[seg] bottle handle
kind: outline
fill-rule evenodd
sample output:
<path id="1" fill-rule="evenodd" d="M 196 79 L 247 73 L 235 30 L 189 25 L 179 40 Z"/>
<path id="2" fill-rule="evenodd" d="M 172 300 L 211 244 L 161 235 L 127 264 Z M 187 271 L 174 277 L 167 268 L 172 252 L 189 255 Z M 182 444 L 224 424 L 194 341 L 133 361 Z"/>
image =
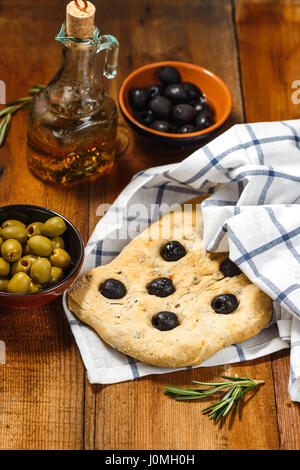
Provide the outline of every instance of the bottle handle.
<path id="1" fill-rule="evenodd" d="M 117 40 L 114 36 L 108 35 L 100 35 L 97 51 L 97 53 L 101 51 L 106 50 L 105 64 L 103 74 L 106 78 L 111 79 L 115 78 L 117 74 L 117 65 L 119 48 L 119 44 Z"/>

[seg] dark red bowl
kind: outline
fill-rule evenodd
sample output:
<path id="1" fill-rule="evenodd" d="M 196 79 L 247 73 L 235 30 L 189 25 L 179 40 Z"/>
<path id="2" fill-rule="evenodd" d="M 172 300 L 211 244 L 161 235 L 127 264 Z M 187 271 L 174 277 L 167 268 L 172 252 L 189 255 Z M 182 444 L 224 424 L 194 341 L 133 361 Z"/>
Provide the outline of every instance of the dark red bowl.
<path id="1" fill-rule="evenodd" d="M 21 221 L 27 225 L 35 221 L 45 222 L 48 218 L 55 216 L 61 217 L 66 223 L 67 229 L 63 236 L 67 250 L 71 257 L 72 263 L 64 279 L 55 285 L 45 289 L 38 293 L 16 294 L 0 292 L 0 306 L 15 308 L 26 308 L 43 305 L 55 299 L 71 286 L 78 276 L 81 268 L 84 256 L 84 248 L 82 239 L 80 234 L 73 224 L 60 214 L 52 210 L 37 206 L 31 205 L 12 205 L 0 207 L 0 226 L 5 220 L 12 219 L 16 219 Z"/>

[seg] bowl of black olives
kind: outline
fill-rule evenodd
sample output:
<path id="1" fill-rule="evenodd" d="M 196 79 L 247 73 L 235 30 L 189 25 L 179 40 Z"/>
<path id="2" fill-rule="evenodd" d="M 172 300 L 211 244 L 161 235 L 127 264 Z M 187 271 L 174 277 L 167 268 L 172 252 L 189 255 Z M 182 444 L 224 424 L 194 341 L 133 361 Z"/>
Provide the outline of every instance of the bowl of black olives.
<path id="1" fill-rule="evenodd" d="M 194 143 L 207 137 L 218 130 L 225 122 L 231 112 L 232 104 L 231 94 L 223 80 L 209 70 L 199 66 L 182 62 L 169 61 L 149 64 L 139 68 L 133 72 L 124 80 L 119 93 L 119 105 L 122 113 L 126 120 L 136 132 L 144 136 L 165 143 L 182 145 L 188 143 Z"/>
<path id="2" fill-rule="evenodd" d="M 84 255 L 83 241 L 79 233 L 72 223 L 62 216 L 54 211 L 37 206 L 20 204 L 0 207 L 0 305 L 13 308 L 23 308 L 41 305 L 49 302 L 64 292 L 76 279 L 79 274 Z"/>

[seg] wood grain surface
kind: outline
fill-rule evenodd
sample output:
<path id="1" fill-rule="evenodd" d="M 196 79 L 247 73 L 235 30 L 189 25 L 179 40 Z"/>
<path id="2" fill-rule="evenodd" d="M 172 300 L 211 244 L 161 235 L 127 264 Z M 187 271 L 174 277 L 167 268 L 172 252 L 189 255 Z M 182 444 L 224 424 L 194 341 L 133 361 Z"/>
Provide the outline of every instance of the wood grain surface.
<path id="1" fill-rule="evenodd" d="M 107 386 L 91 386 L 87 380 L 81 359 L 63 312 L 61 300 L 40 308 L 23 311 L 0 309 L 0 339 L 5 341 L 7 349 L 6 365 L 0 365 L 0 449 L 265 449 L 300 449 L 299 405 L 290 403 L 287 390 L 289 366 L 288 352 L 246 363 L 178 372 Z M 158 60 L 178 59 L 204 66 L 221 76 L 232 93 L 233 111 L 226 126 L 245 121 L 286 119 L 298 116 L 298 107 L 290 101 L 290 82 L 300 78 L 300 4 L 296 1 L 162 0 L 96 0 L 98 24 L 102 33 L 115 35 L 121 41 L 118 79 L 106 84 L 116 100 L 121 81 L 136 67 Z M 14 119 L 6 146 L 0 149 L 0 205 L 11 203 L 37 203 L 62 213 L 77 226 L 86 241 L 98 220 L 96 210 L 99 204 L 112 202 L 136 172 L 149 167 L 182 160 L 193 151 L 193 147 L 171 148 L 150 143 L 133 134 L 120 117 L 120 125 L 129 137 L 129 146 L 125 154 L 119 157 L 110 176 L 93 184 L 62 190 L 43 184 L 32 176 L 26 167 L 26 113 L 20 113 Z M 60 62 L 61 49 L 54 39 L 64 18 L 65 2 L 58 0 L 33 2 L 29 0 L 0 0 L 0 79 L 6 81 L 8 101 L 24 95 L 33 83 L 47 83 L 56 72 Z M 165 385 L 190 386 L 192 379 L 208 381 L 214 380 L 224 373 L 246 375 L 265 380 L 265 384 L 242 409 L 242 413 L 234 422 L 230 419 L 220 427 L 201 414 L 201 409 L 212 402 L 177 403 L 162 394 Z"/>
<path id="2" fill-rule="evenodd" d="M 237 0 L 236 5 L 236 20 L 241 68 L 241 74 L 245 111 L 245 117 L 248 122 L 268 120 L 283 120 L 300 118 L 300 105 L 294 104 L 292 100 L 292 83 L 300 78 L 300 30 L 299 26 L 300 18 L 300 1 L 269 0 L 255 1 Z M 281 449 L 300 450 L 300 405 L 290 401 L 287 391 L 287 386 L 289 374 L 289 356 L 284 353 L 273 354 L 271 361 L 275 390 L 279 442 Z"/>

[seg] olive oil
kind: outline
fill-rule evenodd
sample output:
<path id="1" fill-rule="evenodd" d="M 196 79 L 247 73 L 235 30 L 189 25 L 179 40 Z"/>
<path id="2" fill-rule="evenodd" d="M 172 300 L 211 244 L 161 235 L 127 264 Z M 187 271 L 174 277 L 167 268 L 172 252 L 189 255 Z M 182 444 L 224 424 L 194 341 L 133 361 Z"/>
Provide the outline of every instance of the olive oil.
<path id="1" fill-rule="evenodd" d="M 29 126 L 27 146 L 27 159 L 30 170 L 38 177 L 46 182 L 59 185 L 67 186 L 86 181 L 93 180 L 102 175 L 108 174 L 112 167 L 114 162 L 116 144 L 117 112 L 116 106 L 112 98 L 104 94 L 103 99 L 98 108 L 90 114 L 81 118 L 74 114 L 69 116 L 65 113 L 60 113 L 55 109 L 49 109 L 43 90 L 39 96 L 39 114 L 37 115 L 35 105 L 31 108 L 29 119 Z"/>
<path id="2" fill-rule="evenodd" d="M 67 23 L 63 25 L 56 39 L 63 43 L 62 65 L 47 87 L 42 89 L 32 102 L 28 118 L 27 160 L 30 170 L 39 178 L 48 183 L 63 186 L 67 186 L 94 179 L 109 172 L 113 166 L 116 148 L 117 110 L 114 100 L 105 93 L 101 78 L 114 78 L 116 74 L 118 47 L 118 41 L 111 35 L 100 36 L 99 29 L 93 25 L 95 8 L 89 1 L 84 9 L 78 9 L 78 2 L 70 2 L 67 7 Z M 96 58 L 98 54 L 102 61 L 98 67 Z"/>

